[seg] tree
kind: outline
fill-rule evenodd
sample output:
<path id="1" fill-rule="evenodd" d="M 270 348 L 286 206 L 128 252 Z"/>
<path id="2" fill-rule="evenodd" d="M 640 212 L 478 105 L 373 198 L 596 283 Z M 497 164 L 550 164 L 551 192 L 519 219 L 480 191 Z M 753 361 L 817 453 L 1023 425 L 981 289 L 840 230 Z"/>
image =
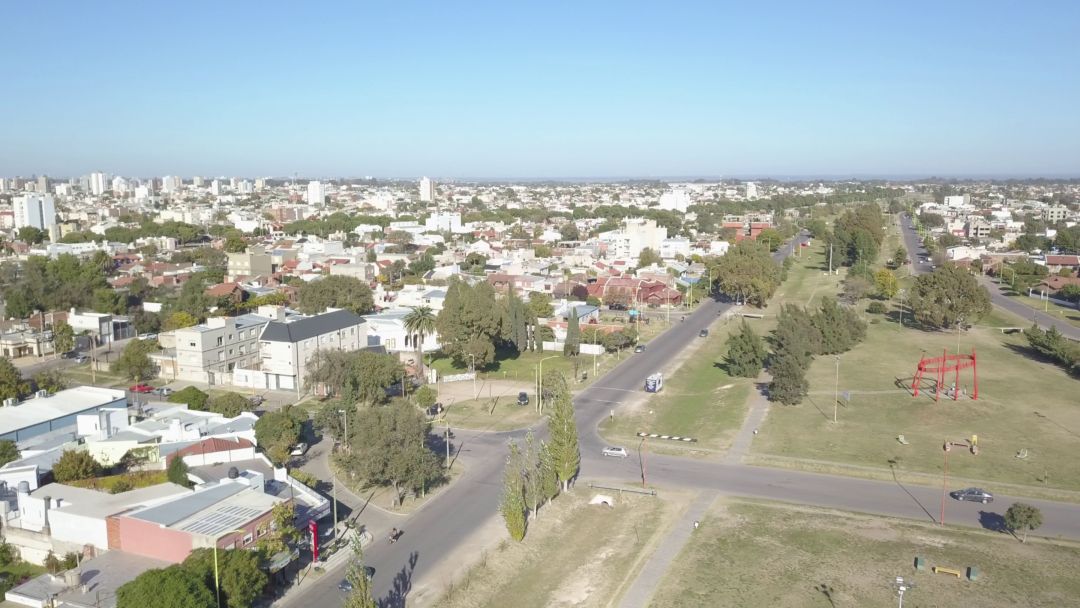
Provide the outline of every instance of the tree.
<path id="1" fill-rule="evenodd" d="M 110 288 L 106 287 L 93 290 L 91 307 L 98 313 L 119 315 L 126 312 L 127 304 L 127 299 L 125 295 Z"/>
<path id="2" fill-rule="evenodd" d="M 807 394 L 809 386 L 805 376 L 805 369 L 793 354 L 788 353 L 778 356 L 774 356 L 769 369 L 772 379 L 769 385 L 769 400 L 778 402 L 788 405 L 798 405 Z"/>
<path id="3" fill-rule="evenodd" d="M 157 351 L 159 347 L 155 342 L 146 340 L 131 340 L 122 352 L 119 358 L 110 365 L 110 372 L 124 377 L 130 380 L 146 380 L 152 378 L 156 375 L 156 366 L 149 357 L 148 353 Z"/>
<path id="4" fill-rule="evenodd" d="M 567 332 L 563 347 L 563 356 L 578 356 L 580 353 L 580 342 L 581 336 L 579 322 L 575 309 L 571 308 L 569 312 L 569 316 Z"/>
<path id="5" fill-rule="evenodd" d="M 950 263 L 940 267 L 932 273 L 918 276 L 910 296 L 910 306 L 919 322 L 928 327 L 946 329 L 955 327 L 960 320 L 970 324 L 975 323 L 991 312 L 990 293 L 967 271 Z"/>
<path id="6" fill-rule="evenodd" d="M 66 352 L 71 351 L 74 347 L 74 330 L 67 322 L 59 322 L 54 325 L 52 332 L 54 348 L 58 352 Z"/>
<path id="7" fill-rule="evenodd" d="M 302 432 L 302 424 L 308 417 L 298 410 L 288 405 L 281 409 L 265 413 L 256 422 L 254 429 L 257 443 L 274 463 L 280 466 L 289 460 L 291 447 L 298 442 Z"/>
<path id="8" fill-rule="evenodd" d="M 5 465 L 20 458 L 20 453 L 15 442 L 10 440 L 0 440 L 0 467 Z"/>
<path id="9" fill-rule="evenodd" d="M 774 228 L 765 228 L 758 233 L 756 240 L 759 242 L 764 244 L 769 250 L 774 252 L 778 250 L 783 241 L 783 237 L 779 231 Z"/>
<path id="10" fill-rule="evenodd" d="M 443 352 L 450 356 L 456 366 L 461 367 L 467 364 L 482 367 L 494 361 L 496 343 L 501 340 L 503 320 L 500 308 L 497 304 L 494 290 L 488 282 L 481 282 L 471 286 L 461 280 L 455 279 L 450 282 L 444 304 L 436 319 L 436 325 Z"/>
<path id="11" fill-rule="evenodd" d="M 219 414 L 227 418 L 233 418 L 251 409 L 251 402 L 243 395 L 233 392 L 227 392 L 209 399 L 208 410 Z"/>
<path id="12" fill-rule="evenodd" d="M 258 546 L 266 555 L 271 555 L 288 550 L 300 539 L 301 533 L 296 524 L 296 512 L 294 502 L 279 502 L 272 507 L 270 524 L 266 527 L 266 533 L 258 542 Z"/>
<path id="13" fill-rule="evenodd" d="M 535 519 L 544 500 L 544 481 L 541 457 L 542 444 L 538 444 L 531 430 L 526 434 L 524 451 L 522 455 L 522 474 L 523 496 L 530 519 Z"/>
<path id="14" fill-rule="evenodd" d="M 1004 516 L 1006 526 L 1014 533 L 1021 530 L 1023 531 L 1023 536 L 1020 542 L 1026 542 L 1027 535 L 1029 531 L 1033 531 L 1042 525 L 1043 519 L 1040 509 L 1025 503 L 1014 503 L 1007 510 Z"/>
<path id="15" fill-rule="evenodd" d="M 102 467 L 88 452 L 80 450 L 64 450 L 59 458 L 53 466 L 53 475 L 55 480 L 60 483 L 93 478 L 100 476 L 102 472 Z"/>
<path id="16" fill-rule="evenodd" d="M 0 358 L 0 399 L 5 400 L 9 398 L 19 399 L 30 392 L 30 384 L 25 381 L 20 372 L 7 358 Z"/>
<path id="17" fill-rule="evenodd" d="M 894 253 L 891 261 L 893 266 L 897 268 L 902 267 L 907 260 L 907 253 L 905 247 L 898 247 Z"/>
<path id="18" fill-rule="evenodd" d="M 533 292 L 529 294 L 528 307 L 537 318 L 550 318 L 554 313 L 552 302 L 552 298 L 549 294 L 538 292 Z"/>
<path id="19" fill-rule="evenodd" d="M 417 352 L 418 363 L 421 377 L 424 376 L 423 344 L 426 337 L 435 334 L 436 328 L 436 316 L 430 307 L 425 306 L 412 307 L 410 311 L 403 319 L 404 328 L 408 334 L 412 336 L 412 340 Z"/>
<path id="20" fill-rule="evenodd" d="M 503 477 L 503 488 L 500 500 L 500 511 L 507 529 L 512 539 L 519 541 L 523 540 L 526 532 L 526 506 L 524 498 L 523 470 L 524 464 L 521 452 L 516 443 L 512 441 L 509 444 L 509 454 L 506 460 Z"/>
<path id="21" fill-rule="evenodd" d="M 821 337 L 820 347 L 816 350 L 814 354 L 837 354 L 849 350 L 864 339 L 867 325 L 859 317 L 854 309 L 841 307 L 835 298 L 825 297 L 822 301 L 820 308 L 812 317 L 811 321 Z"/>
<path id="22" fill-rule="evenodd" d="M 187 404 L 189 409 L 196 410 L 208 410 L 206 405 L 209 398 L 208 394 L 193 386 L 190 386 L 175 392 L 168 396 L 167 401 L 173 403 L 182 403 Z"/>
<path id="23" fill-rule="evenodd" d="M 654 265 L 654 264 L 658 265 L 663 263 L 663 261 L 659 254 L 649 247 L 645 247 L 640 251 L 638 262 L 638 268 L 642 268 Z"/>
<path id="24" fill-rule="evenodd" d="M 549 443 L 541 441 L 538 455 L 540 478 L 540 490 L 543 502 L 551 501 L 558 495 L 560 488 L 556 466 L 552 452 Z"/>
<path id="25" fill-rule="evenodd" d="M 773 332 L 774 358 L 789 358 L 802 369 L 808 368 L 814 354 L 822 352 L 822 336 L 817 326 L 806 310 L 799 306 L 792 304 L 784 304 L 781 309 L 776 327 Z"/>
<path id="26" fill-rule="evenodd" d="M 129 582 L 118 588 L 116 594 L 116 608 L 142 608 L 153 605 L 157 608 L 212 608 L 216 605 L 214 593 L 199 577 L 180 565 L 174 565 L 164 569 L 154 569 L 148 570 Z"/>
<path id="27" fill-rule="evenodd" d="M 65 389 L 68 387 L 68 380 L 59 370 L 53 369 L 40 372 L 33 377 L 33 382 L 35 390 L 43 390 L 53 394 Z"/>
<path id="28" fill-rule="evenodd" d="M 552 404 L 552 412 L 548 422 L 550 437 L 550 448 L 556 475 L 564 491 L 568 490 L 571 482 L 576 476 L 580 467 L 580 453 L 579 440 L 571 394 L 565 378 L 560 372 L 548 372 L 543 379 L 544 393 L 543 398 Z"/>
<path id="29" fill-rule="evenodd" d="M 175 455 L 170 461 L 167 468 L 167 478 L 169 482 L 185 487 L 190 488 L 193 484 L 188 477 L 189 467 L 180 455 Z"/>
<path id="30" fill-rule="evenodd" d="M 350 310 L 359 315 L 368 314 L 374 310 L 374 299 L 370 288 L 365 283 L 354 277 L 339 275 L 335 275 L 303 283 L 297 293 L 298 301 L 297 309 L 306 314 L 316 314 L 324 311 L 328 308 L 338 308 Z"/>
<path id="31" fill-rule="evenodd" d="M 728 373 L 734 377 L 754 378 L 758 376 L 764 364 L 767 354 L 763 341 L 753 330 L 744 319 L 738 332 L 731 335 L 727 341 L 727 349 L 726 364 Z"/>
<path id="32" fill-rule="evenodd" d="M 873 291 L 873 286 L 870 281 L 863 277 L 859 276 L 849 276 L 843 281 L 843 298 L 850 303 L 854 303 L 867 297 Z"/>
<path id="33" fill-rule="evenodd" d="M 353 586 L 345 600 L 343 606 L 345 608 L 377 608 L 377 604 L 372 596 L 371 583 L 364 561 L 362 543 L 360 531 L 356 530 L 349 540 L 350 548 L 353 554 L 346 571 L 346 580 Z"/>
<path id="34" fill-rule="evenodd" d="M 559 231 L 562 241 L 577 241 L 581 239 L 580 231 L 575 222 L 569 221 L 560 226 Z"/>
<path id="35" fill-rule="evenodd" d="M 256 552 L 239 549 L 231 549 L 217 552 L 218 579 L 223 605 L 232 608 L 250 608 L 261 595 L 269 581 L 267 574 L 260 567 L 260 556 Z M 214 551 L 210 548 L 199 548 L 192 551 L 180 565 L 203 583 L 211 592 L 215 592 Z"/>
<path id="36" fill-rule="evenodd" d="M 241 235 L 235 233 L 227 235 L 223 248 L 225 252 L 232 253 L 243 253 L 247 248 L 247 244 Z"/>
<path id="37" fill-rule="evenodd" d="M 430 425 L 422 412 L 403 400 L 399 400 L 387 407 L 360 409 L 350 423 L 350 450 L 337 458 L 351 476 L 364 480 L 368 485 L 383 485 L 393 487 L 396 504 L 400 504 L 409 489 L 418 494 L 442 477 L 440 461 L 427 444 Z"/>
<path id="38" fill-rule="evenodd" d="M 919 213 L 918 219 L 920 224 L 928 228 L 932 228 L 941 227 L 945 225 L 944 217 L 939 214 L 927 212 Z"/>
<path id="39" fill-rule="evenodd" d="M 887 269 L 882 269 L 874 274 L 875 285 L 878 293 L 882 298 L 890 299 L 895 296 L 899 289 L 899 285 L 894 273 Z"/>
<path id="40" fill-rule="evenodd" d="M 165 331 L 171 331 L 197 325 L 199 322 L 198 318 L 183 310 L 172 312 L 166 319 L 163 326 Z"/>
<path id="41" fill-rule="evenodd" d="M 760 307 L 771 297 L 780 282 L 781 272 L 780 266 L 773 260 L 765 247 L 752 241 L 744 240 L 731 247 L 727 253 L 713 262 L 714 283 L 717 290 L 740 301 L 751 303 Z"/>
<path id="42" fill-rule="evenodd" d="M 28 244 L 39 244 L 43 242 L 46 235 L 44 231 L 32 226 L 23 226 L 18 231 L 18 239 Z"/>

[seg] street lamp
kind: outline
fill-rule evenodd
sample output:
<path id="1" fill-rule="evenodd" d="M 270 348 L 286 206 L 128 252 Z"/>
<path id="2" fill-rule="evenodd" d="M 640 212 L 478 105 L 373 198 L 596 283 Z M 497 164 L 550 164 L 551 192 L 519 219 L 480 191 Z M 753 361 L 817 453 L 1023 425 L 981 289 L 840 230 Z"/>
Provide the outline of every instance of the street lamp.
<path id="1" fill-rule="evenodd" d="M 214 575 L 216 602 L 218 608 L 221 606 L 220 595 L 220 585 L 218 559 L 218 542 L 222 537 L 226 535 L 238 533 L 242 535 L 246 535 L 247 531 L 243 529 L 236 529 L 232 530 L 228 530 L 220 533 L 214 537 L 213 545 Z"/>
<path id="2" fill-rule="evenodd" d="M 839 367 L 840 357 L 835 355 L 836 371 L 834 386 L 834 415 L 833 422 L 836 423 L 837 422 L 838 400 L 838 387 Z"/>
<path id="3" fill-rule="evenodd" d="M 900 323 L 901 327 L 903 327 L 903 317 L 905 309 L 904 304 L 906 292 L 906 289 L 900 289 L 899 294 L 901 297 Z"/>
<path id="4" fill-rule="evenodd" d="M 543 379 L 542 368 L 543 362 L 550 359 L 559 357 L 561 355 L 554 355 L 543 358 L 539 361 L 539 385 L 537 398 L 538 412 L 542 414 L 543 406 Z"/>
<path id="5" fill-rule="evenodd" d="M 475 364 L 475 360 L 476 356 L 468 352 L 467 355 L 470 359 L 470 368 L 473 375 L 472 382 L 473 380 L 473 385 L 474 399 L 477 399 L 479 395 L 476 384 L 476 380 L 477 372 Z"/>

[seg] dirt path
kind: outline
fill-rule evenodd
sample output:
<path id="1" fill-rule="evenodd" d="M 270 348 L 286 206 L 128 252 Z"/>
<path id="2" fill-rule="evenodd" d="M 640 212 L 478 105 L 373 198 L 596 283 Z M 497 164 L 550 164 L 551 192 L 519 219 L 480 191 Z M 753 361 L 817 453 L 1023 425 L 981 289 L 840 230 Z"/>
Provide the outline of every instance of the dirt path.
<path id="1" fill-rule="evenodd" d="M 444 403 L 457 402 L 481 398 L 488 398 L 512 396 L 516 397 L 517 393 L 523 391 L 528 392 L 531 398 L 535 389 L 531 383 L 511 380 L 491 380 L 477 379 L 475 383 L 471 381 L 464 381 L 448 383 L 440 383 L 438 388 L 440 401 Z"/>

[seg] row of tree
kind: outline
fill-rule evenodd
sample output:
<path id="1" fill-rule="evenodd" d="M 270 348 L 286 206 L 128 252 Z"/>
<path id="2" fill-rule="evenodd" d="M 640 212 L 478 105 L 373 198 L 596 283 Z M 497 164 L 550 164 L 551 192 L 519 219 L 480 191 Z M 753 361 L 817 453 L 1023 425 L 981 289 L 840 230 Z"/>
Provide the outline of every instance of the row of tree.
<path id="1" fill-rule="evenodd" d="M 39 372 L 29 379 L 24 378 L 21 371 L 6 358 L 0 358 L 0 400 L 5 400 L 9 398 L 22 399 L 32 394 L 38 390 L 45 390 L 54 393 L 67 387 L 67 379 L 56 370 L 47 370 Z"/>
<path id="2" fill-rule="evenodd" d="M 538 312 L 549 312 L 550 300 L 536 297 L 538 303 L 525 303 L 512 291 L 508 297 L 499 299 L 493 287 L 484 280 L 473 285 L 455 278 L 449 284 L 443 308 L 438 314 L 435 321 L 443 353 L 450 357 L 456 366 L 483 367 L 493 362 L 498 348 L 504 347 L 519 353 L 539 349 L 542 338 L 538 321 Z"/>
<path id="3" fill-rule="evenodd" d="M 1067 339 L 1058 331 L 1056 327 L 1052 327 L 1048 330 L 1043 330 L 1035 324 L 1024 332 L 1030 346 L 1042 355 L 1051 359 L 1073 374 L 1080 376 L 1080 344 Z"/>
<path id="4" fill-rule="evenodd" d="M 527 532 L 528 521 L 536 517 L 541 506 L 552 500 L 562 491 L 568 491 L 580 469 L 580 447 L 571 393 L 565 377 L 559 372 L 545 373 L 543 398 L 550 403 L 551 411 L 547 424 L 549 438 L 547 442 L 535 440 L 531 432 L 527 433 L 523 449 L 511 440 L 503 477 L 503 491 L 500 498 L 499 509 L 510 536 L 520 542 Z"/>
<path id="5" fill-rule="evenodd" d="M 773 294 L 782 280 L 782 267 L 772 258 L 768 247 L 755 241 L 744 240 L 732 246 L 724 256 L 708 259 L 709 272 L 713 279 L 713 285 L 716 290 L 732 298 L 762 307 Z"/>
<path id="6" fill-rule="evenodd" d="M 825 298 L 817 311 L 811 314 L 805 308 L 791 304 L 784 305 L 779 316 L 777 326 L 772 335 L 773 352 L 769 361 L 769 370 L 772 376 L 772 381 L 769 386 L 769 399 L 789 405 L 798 405 L 806 395 L 809 387 L 805 374 L 815 355 L 834 355 L 848 351 L 865 338 L 866 325 L 852 308 L 843 307 L 834 298 Z"/>

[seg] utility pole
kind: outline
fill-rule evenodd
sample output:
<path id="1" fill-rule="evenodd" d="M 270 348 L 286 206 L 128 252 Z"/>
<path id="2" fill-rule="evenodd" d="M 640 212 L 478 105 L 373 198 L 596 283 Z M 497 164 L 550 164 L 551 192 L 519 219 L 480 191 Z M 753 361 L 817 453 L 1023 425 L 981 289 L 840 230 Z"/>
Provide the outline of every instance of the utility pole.
<path id="1" fill-rule="evenodd" d="M 833 246 L 833 244 L 830 240 L 829 253 L 829 274 L 832 275 Z"/>
<path id="2" fill-rule="evenodd" d="M 833 422 L 837 424 L 838 404 L 838 387 L 839 365 L 840 360 L 839 356 L 835 356 L 836 370 L 834 386 L 834 417 Z"/>

